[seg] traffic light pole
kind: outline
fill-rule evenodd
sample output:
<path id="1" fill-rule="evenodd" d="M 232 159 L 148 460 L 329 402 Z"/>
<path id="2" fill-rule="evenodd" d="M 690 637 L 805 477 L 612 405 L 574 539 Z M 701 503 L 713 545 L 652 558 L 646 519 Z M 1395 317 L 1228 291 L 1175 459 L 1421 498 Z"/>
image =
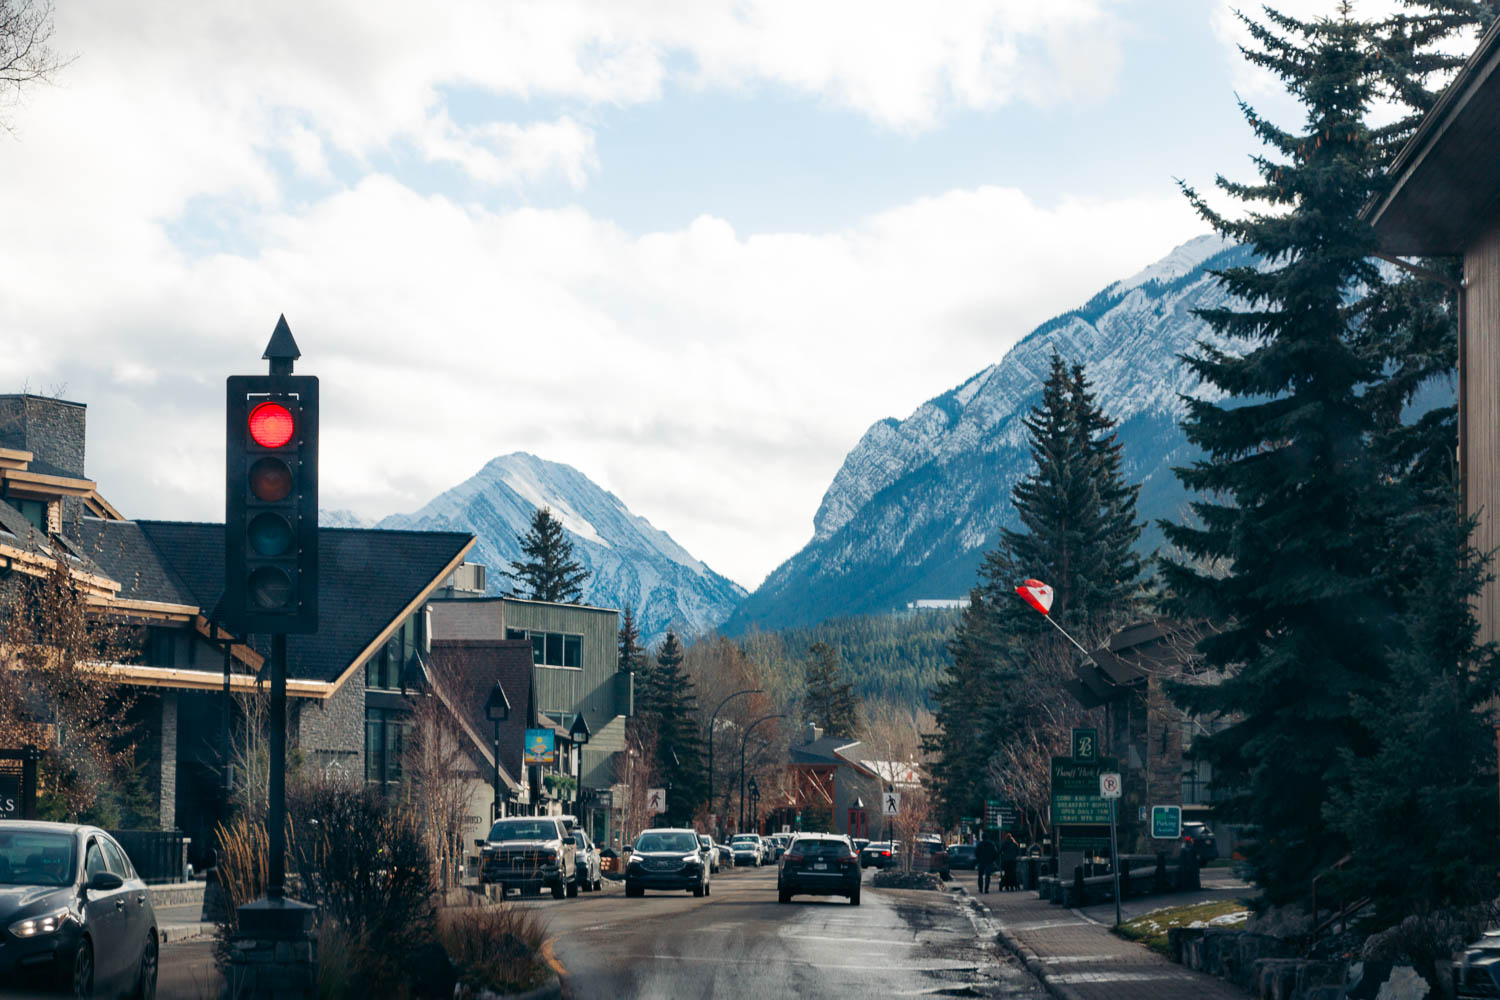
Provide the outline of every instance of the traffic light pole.
<path id="1" fill-rule="evenodd" d="M 285 634 L 272 635 L 271 668 L 268 821 L 268 869 L 267 898 L 278 901 L 284 897 L 286 804 L 285 796 L 286 702 L 286 656 L 287 640 Z"/>

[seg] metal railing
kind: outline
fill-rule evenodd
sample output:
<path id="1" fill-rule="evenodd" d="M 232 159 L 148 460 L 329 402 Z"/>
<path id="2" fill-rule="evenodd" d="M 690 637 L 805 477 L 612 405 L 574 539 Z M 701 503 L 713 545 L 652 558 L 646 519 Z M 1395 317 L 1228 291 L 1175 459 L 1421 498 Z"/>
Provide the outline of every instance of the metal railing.
<path id="1" fill-rule="evenodd" d="M 110 830 L 110 834 L 125 851 L 138 874 L 146 883 L 177 883 L 186 881 L 186 854 L 190 839 L 180 830 L 163 831 L 141 830 Z"/>

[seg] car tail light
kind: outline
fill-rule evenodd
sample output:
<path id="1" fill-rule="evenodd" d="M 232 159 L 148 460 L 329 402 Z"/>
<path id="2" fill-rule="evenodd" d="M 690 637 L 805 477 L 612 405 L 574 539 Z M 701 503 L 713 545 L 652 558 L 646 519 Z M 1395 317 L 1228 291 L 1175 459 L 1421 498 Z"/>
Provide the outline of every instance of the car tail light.
<path id="1" fill-rule="evenodd" d="M 891 857 L 891 851 L 886 850 L 881 852 L 882 856 L 887 857 Z"/>
<path id="2" fill-rule="evenodd" d="M 1190 846 L 1194 843 L 1194 838 L 1190 835 L 1184 835 L 1183 839 L 1185 845 Z"/>
<path id="3" fill-rule="evenodd" d="M 791 852 L 783 854 L 783 860 L 788 861 L 800 861 L 804 860 L 804 855 L 800 853 L 789 853 Z"/>

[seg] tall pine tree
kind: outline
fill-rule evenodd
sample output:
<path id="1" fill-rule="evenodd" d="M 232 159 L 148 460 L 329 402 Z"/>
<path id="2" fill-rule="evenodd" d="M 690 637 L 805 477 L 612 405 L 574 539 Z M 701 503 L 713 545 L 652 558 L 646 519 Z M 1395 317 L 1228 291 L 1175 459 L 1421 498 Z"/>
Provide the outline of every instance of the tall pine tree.
<path id="1" fill-rule="evenodd" d="M 804 720 L 819 727 L 828 735 L 851 738 L 859 735 L 858 703 L 853 691 L 853 683 L 843 678 L 838 651 L 825 642 L 815 642 L 809 648 L 809 658 L 806 662 L 804 672 L 805 687 L 803 709 Z"/>
<path id="2" fill-rule="evenodd" d="M 519 585 L 521 596 L 534 600 L 556 603 L 581 603 L 582 585 L 591 575 L 574 556 L 573 548 L 561 524 L 545 506 L 535 512 L 528 531 L 517 539 L 525 558 L 519 562 L 512 562 L 508 576 Z"/>
<path id="3" fill-rule="evenodd" d="M 654 726 L 657 743 L 657 772 L 669 786 L 667 821 L 677 825 L 689 825 L 699 807 L 706 799 L 707 774 L 703 741 L 698 726 L 698 708 L 693 681 L 684 668 L 685 649 L 673 630 L 669 630 L 659 649 L 642 698 L 638 698 L 638 711 L 644 723 Z"/>
<path id="4" fill-rule="evenodd" d="M 1176 474 L 1199 498 L 1191 505 L 1197 524 L 1162 524 L 1167 537 L 1186 557 L 1161 566 L 1177 612 L 1213 622 L 1222 629 L 1198 644 L 1207 667 L 1224 672 L 1220 684 L 1178 687 L 1179 700 L 1196 714 L 1230 720 L 1227 729 L 1197 741 L 1196 750 L 1212 764 L 1219 787 L 1233 790 L 1219 814 L 1263 831 L 1249 857 L 1255 878 L 1273 904 L 1305 897 L 1311 878 L 1340 857 L 1349 845 L 1324 818 L 1330 789 L 1348 780 L 1345 752 L 1367 756 L 1375 745 L 1368 723 L 1353 711 L 1355 700 L 1372 696 L 1387 679 L 1393 608 L 1381 578 L 1380 554 L 1385 543 L 1379 466 L 1369 444 L 1376 422 L 1363 396 L 1382 374 L 1358 343 L 1358 311 L 1349 308 L 1352 295 L 1381 281 L 1369 257 L 1377 247 L 1358 211 L 1373 193 L 1378 151 L 1364 119 L 1372 94 L 1372 65 L 1362 26 L 1349 18 L 1347 4 L 1337 19 L 1306 22 L 1267 9 L 1265 24 L 1242 17 L 1254 42 L 1244 51 L 1251 62 L 1276 74 L 1307 111 L 1300 131 L 1284 131 L 1241 103 L 1242 114 L 1271 153 L 1255 160 L 1261 183 L 1245 184 L 1217 178 L 1220 190 L 1248 205 L 1243 219 L 1222 217 L 1189 188 L 1186 194 L 1219 233 L 1252 246 L 1264 264 L 1225 269 L 1217 277 L 1241 303 L 1198 313 L 1242 355 L 1206 342 L 1186 361 L 1223 399 L 1187 398 L 1186 435 L 1206 456 Z"/>
<path id="5" fill-rule="evenodd" d="M 1016 598 L 1014 587 L 1028 577 L 1040 578 L 1055 588 L 1052 616 L 1078 635 L 1098 640 L 1138 611 L 1141 563 L 1133 548 L 1142 528 L 1135 520 L 1138 486 L 1124 482 L 1114 422 L 1097 406 L 1084 370 L 1054 354 L 1041 399 L 1025 419 L 1034 470 L 1011 490 L 1021 528 L 1002 530 L 1000 545 L 984 557 L 978 584 L 951 645 L 955 665 L 934 691 L 940 730 L 926 738 L 934 780 L 948 820 L 975 811 L 993 790 L 986 777 L 993 759 L 1006 757 L 1005 749 L 1037 740 L 1051 742 L 1057 707 L 1071 704 L 1060 684 L 1070 672 L 1073 654 L 1052 628 Z"/>

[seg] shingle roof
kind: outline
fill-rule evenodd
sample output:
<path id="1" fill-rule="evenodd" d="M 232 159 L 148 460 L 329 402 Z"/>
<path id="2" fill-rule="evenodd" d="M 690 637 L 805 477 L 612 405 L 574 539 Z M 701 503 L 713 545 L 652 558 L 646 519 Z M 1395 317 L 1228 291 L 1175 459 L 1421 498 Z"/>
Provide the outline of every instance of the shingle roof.
<path id="1" fill-rule="evenodd" d="M 95 560 L 107 575 L 122 585 L 118 596 L 122 599 L 197 606 L 197 599 L 178 574 L 165 560 L 139 525 L 131 521 L 115 521 L 86 516 L 80 519 L 74 533 L 77 544 L 88 556 Z"/>
<path id="2" fill-rule="evenodd" d="M 500 726 L 500 763 L 510 776 L 523 775 L 522 754 L 526 729 L 537 725 L 532 683 L 534 667 L 531 643 L 526 640 L 444 640 L 434 638 L 431 647 L 431 662 L 436 681 L 445 685 L 455 706 L 464 711 L 471 726 L 487 740 L 493 740 L 494 724 L 485 715 L 485 705 L 496 680 L 500 683 L 511 706 L 510 716 Z"/>
<path id="3" fill-rule="evenodd" d="M 70 545 L 65 537 L 60 547 L 55 540 L 40 532 L 18 511 L 8 503 L 0 501 L 0 542 L 20 550 L 53 559 L 60 553 L 68 560 L 69 569 L 102 577 L 110 576 L 90 555 L 84 547 Z"/>
<path id="4" fill-rule="evenodd" d="M 288 636 L 288 676 L 297 679 L 334 682 L 413 600 L 437 582 L 474 542 L 474 536 L 461 532 L 393 531 L 369 529 L 319 528 L 319 630 L 316 634 Z M 141 521 L 137 524 L 209 618 L 217 620 L 217 609 L 223 590 L 224 560 L 224 526 L 213 523 Z M 257 637 L 256 649 L 266 645 Z"/>
<path id="5" fill-rule="evenodd" d="M 852 762 L 836 753 L 839 749 L 851 746 L 858 742 L 847 737 L 831 736 L 824 736 L 813 742 L 791 746 L 789 753 L 791 762 L 795 764 L 819 764 L 840 765 Z"/>

